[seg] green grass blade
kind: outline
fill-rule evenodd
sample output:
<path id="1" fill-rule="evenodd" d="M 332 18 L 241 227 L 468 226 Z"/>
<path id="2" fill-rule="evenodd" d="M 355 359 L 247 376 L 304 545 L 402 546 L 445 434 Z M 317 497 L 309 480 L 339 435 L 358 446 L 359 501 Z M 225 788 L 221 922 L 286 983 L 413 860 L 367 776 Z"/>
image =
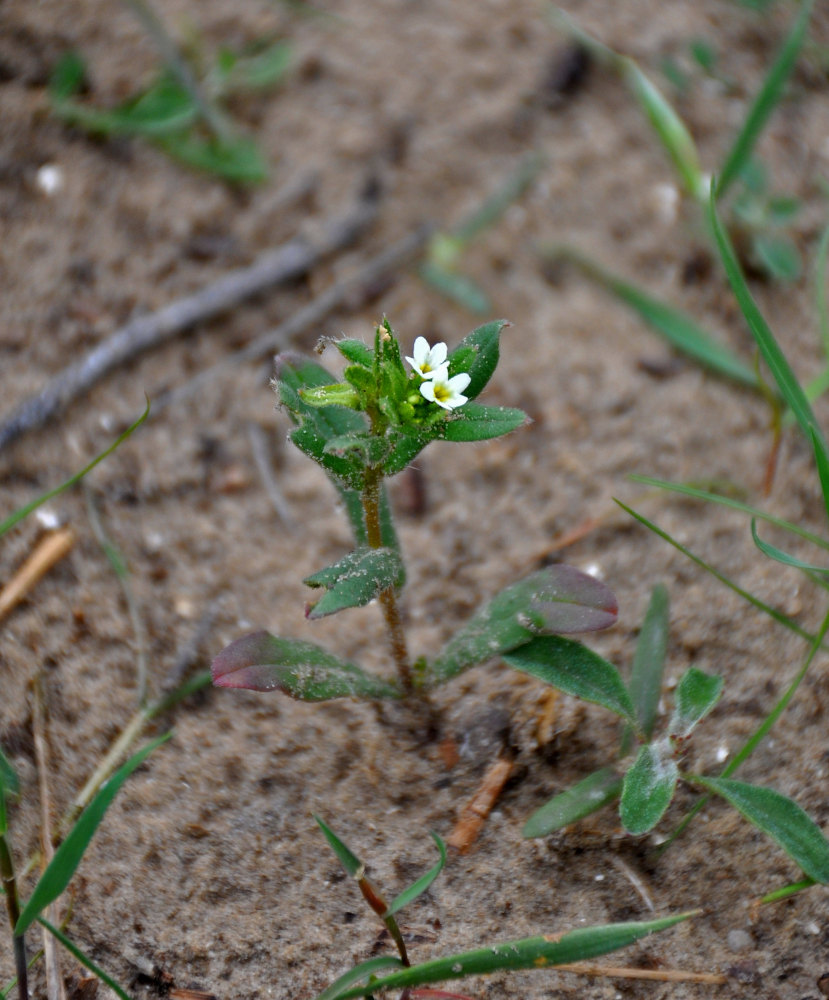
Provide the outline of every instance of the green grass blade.
<path id="1" fill-rule="evenodd" d="M 816 419 L 804 392 L 772 332 L 751 295 L 732 244 L 718 217 L 713 192 L 708 204 L 708 217 L 730 283 L 743 315 L 784 399 L 789 406 L 807 438 L 811 437 L 810 427 L 814 427 L 817 440 L 822 451 L 829 457 L 825 440 L 819 431 Z"/>
<path id="2" fill-rule="evenodd" d="M 399 958 L 391 956 L 380 956 L 365 961 L 354 967 L 336 980 L 317 996 L 315 1000 L 335 1000 L 350 987 L 361 980 L 373 978 L 377 972 L 393 967 L 398 968 L 402 967 L 402 962 Z"/>
<path id="3" fill-rule="evenodd" d="M 320 828 L 328 843 L 349 876 L 356 878 L 365 867 L 363 863 L 347 846 L 320 817 L 314 814 L 313 818 Z"/>
<path id="4" fill-rule="evenodd" d="M 817 884 L 815 879 L 807 878 L 790 884 L 768 893 L 760 898 L 760 903 L 764 904 L 776 902 L 796 894 Z"/>
<path id="5" fill-rule="evenodd" d="M 632 922 L 578 929 L 561 935 L 542 935 L 493 945 L 422 963 L 362 985 L 328 996 L 325 1000 L 349 1000 L 392 989 L 404 989 L 474 975 L 483 975 L 500 971 L 551 968 L 557 965 L 594 958 L 630 945 L 653 933 L 667 929 L 697 914 L 698 910 L 645 922 Z"/>
<path id="6" fill-rule="evenodd" d="M 553 245 L 541 250 L 543 257 L 551 262 L 562 259 L 577 266 L 582 273 L 611 293 L 636 312 L 643 321 L 658 333 L 676 349 L 712 372 L 752 388 L 759 387 L 756 373 L 684 312 L 655 298 L 642 289 L 618 277 L 572 248 L 560 245 Z"/>
<path id="7" fill-rule="evenodd" d="M 541 837 L 571 824 L 598 810 L 619 796 L 622 785 L 622 779 L 613 769 L 608 767 L 595 772 L 569 789 L 555 796 L 533 813 L 527 821 L 522 831 L 522 836 L 526 838 Z"/>
<path id="8" fill-rule="evenodd" d="M 411 886 L 398 895 L 387 908 L 385 916 L 391 916 L 420 896 L 426 891 L 441 872 L 447 861 L 447 853 L 445 843 L 436 833 L 431 833 L 440 854 L 440 858 L 437 864 Z"/>
<path id="9" fill-rule="evenodd" d="M 727 779 L 694 776 L 693 781 L 724 798 L 750 822 L 769 836 L 795 861 L 807 876 L 825 884 L 829 882 L 829 843 L 820 829 L 797 803 L 773 789 Z"/>
<path id="10" fill-rule="evenodd" d="M 669 598 L 667 588 L 660 584 L 654 587 L 636 647 L 629 688 L 640 727 L 646 738 L 650 739 L 655 723 L 661 691 L 669 634 Z"/>
<path id="11" fill-rule="evenodd" d="M 65 839 L 57 849 L 51 861 L 40 877 L 18 920 L 15 930 L 15 935 L 22 935 L 48 905 L 60 896 L 69 883 L 109 806 L 126 780 L 158 746 L 171 737 L 168 733 L 151 742 L 127 761 L 102 787 L 78 819 Z"/>
<path id="12" fill-rule="evenodd" d="M 38 917 L 38 922 L 47 929 L 76 960 L 107 986 L 122 1000 L 131 1000 L 128 994 L 118 983 L 91 960 L 85 953 L 57 928 L 43 917 Z"/>
<path id="13" fill-rule="evenodd" d="M 821 340 L 825 357 L 829 363 L 829 306 L 827 302 L 827 265 L 829 261 L 829 225 L 823 231 L 817 252 L 814 273 L 816 310 L 818 317 Z"/>
<path id="14" fill-rule="evenodd" d="M 697 556 L 661 528 L 614 497 L 615 502 L 624 510 L 652 532 L 670 544 L 696 564 L 705 570 L 739 596 L 769 616 L 775 621 L 807 640 L 813 642 L 814 636 L 805 630 L 792 619 L 758 599 L 754 595 L 740 587 L 729 578 L 701 558 Z"/>
<path id="15" fill-rule="evenodd" d="M 716 192 L 718 198 L 722 197 L 744 167 L 768 119 L 780 101 L 785 83 L 791 73 L 805 37 L 812 6 L 812 0 L 804 0 L 793 26 L 784 44 L 766 76 L 762 86 L 750 109 L 721 170 Z"/>
<path id="16" fill-rule="evenodd" d="M 804 571 L 808 573 L 829 574 L 829 567 L 809 564 L 787 553 L 783 550 L 760 538 L 756 528 L 756 523 L 754 518 L 751 523 L 751 532 L 754 543 L 763 554 L 775 561 Z"/>
<path id="17" fill-rule="evenodd" d="M 718 504 L 744 513 L 790 532 L 829 552 L 829 541 L 790 522 L 770 514 L 734 498 L 715 493 L 686 484 L 672 482 L 633 473 L 629 478 L 634 481 L 678 494 Z M 829 492 L 829 466 L 827 466 L 827 492 Z"/>
<path id="18" fill-rule="evenodd" d="M 0 524 L 0 536 L 40 506 L 73 486 L 116 449 L 147 419 L 150 411 L 150 404 L 148 399 L 146 409 L 141 416 L 117 438 L 115 442 L 97 456 L 86 466 L 59 486 L 47 492 L 13 513 Z"/>

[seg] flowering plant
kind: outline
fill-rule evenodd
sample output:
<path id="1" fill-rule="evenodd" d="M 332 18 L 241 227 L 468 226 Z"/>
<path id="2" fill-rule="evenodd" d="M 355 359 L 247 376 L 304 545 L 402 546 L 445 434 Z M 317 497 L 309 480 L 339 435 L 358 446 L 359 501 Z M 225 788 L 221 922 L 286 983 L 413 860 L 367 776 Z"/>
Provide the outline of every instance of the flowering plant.
<path id="1" fill-rule="evenodd" d="M 335 563 L 306 577 L 305 583 L 324 592 L 305 612 L 311 620 L 377 600 L 384 616 L 396 677 L 380 677 L 311 643 L 258 632 L 236 639 L 213 661 L 213 679 L 218 686 L 281 691 L 295 698 L 312 701 L 351 696 L 372 699 L 396 699 L 434 688 L 473 666 L 520 648 L 526 652 L 518 668 L 574 693 L 581 693 L 582 681 L 568 668 L 573 646 L 580 650 L 579 663 L 587 657 L 599 689 L 609 691 L 619 684 L 613 666 L 560 634 L 585 632 L 609 626 L 616 620 L 616 599 L 607 586 L 573 568 L 561 565 L 545 568 L 506 588 L 480 609 L 432 658 L 411 659 L 398 603 L 406 575 L 384 481 L 406 468 L 430 441 L 483 441 L 520 428 L 528 419 L 520 409 L 482 405 L 476 401 L 497 367 L 504 321 L 493 321 L 473 331 L 450 353 L 445 343 L 431 344 L 418 336 L 406 368 L 393 327 L 385 320 L 375 328 L 374 347 L 350 338 L 332 342 L 346 362 L 340 383 L 317 362 L 291 353 L 278 356 L 274 388 L 295 425 L 290 436 L 295 445 L 324 469 L 337 490 L 353 530 L 356 548 Z"/>

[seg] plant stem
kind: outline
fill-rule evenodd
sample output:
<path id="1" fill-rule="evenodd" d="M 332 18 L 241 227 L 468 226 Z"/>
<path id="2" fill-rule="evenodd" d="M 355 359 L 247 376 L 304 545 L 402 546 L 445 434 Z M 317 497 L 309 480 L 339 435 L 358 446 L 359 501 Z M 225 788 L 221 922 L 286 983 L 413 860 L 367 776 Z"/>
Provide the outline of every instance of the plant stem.
<path id="1" fill-rule="evenodd" d="M 12 930 L 14 954 L 17 977 L 18 995 L 22 1000 L 29 1000 L 26 953 L 24 936 L 14 934 L 14 929 L 17 924 L 20 914 L 19 902 L 12 860 L 7 841 L 5 836 L 0 836 L 0 873 L 2 879 L 10 925 Z"/>
<path id="2" fill-rule="evenodd" d="M 387 626 L 392 654 L 404 692 L 409 695 L 413 690 L 412 674 L 406 641 L 394 586 L 390 586 L 379 594 L 379 600 Z M 372 548 L 382 548 L 382 533 L 380 515 L 380 491 L 382 479 L 382 472 L 377 466 L 367 466 L 362 499 L 368 545 Z"/>

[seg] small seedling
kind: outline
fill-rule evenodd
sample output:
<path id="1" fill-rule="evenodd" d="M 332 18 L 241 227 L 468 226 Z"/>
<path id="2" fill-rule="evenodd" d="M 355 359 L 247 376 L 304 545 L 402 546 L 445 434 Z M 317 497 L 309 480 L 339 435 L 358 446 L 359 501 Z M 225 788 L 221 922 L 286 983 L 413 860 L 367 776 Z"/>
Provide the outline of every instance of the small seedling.
<path id="1" fill-rule="evenodd" d="M 433 868 L 388 904 L 381 893 L 366 875 L 366 866 L 320 817 L 315 818 L 326 839 L 348 875 L 354 878 L 366 903 L 380 917 L 397 948 L 398 955 L 379 956 L 357 964 L 317 996 L 316 1000 L 351 1000 L 358 997 L 369 997 L 387 990 L 402 990 L 399 1000 L 424 1000 L 428 997 L 458 1000 L 471 1000 L 465 995 L 421 988 L 430 984 L 477 975 L 528 969 L 547 969 L 600 956 L 627 946 L 652 933 L 666 929 L 694 915 L 696 911 L 644 922 L 631 922 L 584 928 L 562 934 L 536 936 L 519 940 L 495 943 L 465 952 L 411 965 L 403 935 L 396 918 L 400 911 L 428 890 L 443 868 L 447 859 L 446 849 L 440 837 L 432 833 L 441 858 Z"/>
<path id="2" fill-rule="evenodd" d="M 290 436 L 295 445 L 324 469 L 336 487 L 354 533 L 356 548 L 337 562 L 308 576 L 304 582 L 322 594 L 305 613 L 312 620 L 377 600 L 382 610 L 396 676 L 378 676 L 311 643 L 257 632 L 234 641 L 212 662 L 214 684 L 263 691 L 276 689 L 301 700 L 314 701 L 345 697 L 379 700 L 424 695 L 468 669 L 511 651 L 526 650 L 518 669 L 555 679 L 568 673 L 566 651 L 589 661 L 590 651 L 558 633 L 583 633 L 610 626 L 617 617 L 616 597 L 604 583 L 563 564 L 543 569 L 508 587 L 481 608 L 432 658 L 411 656 L 398 601 L 406 576 L 384 481 L 405 469 L 430 442 L 437 440 L 461 443 L 487 440 L 520 428 L 528 419 L 521 409 L 480 405 L 476 400 L 496 370 L 504 321 L 495 321 L 474 330 L 450 354 L 445 343 L 431 345 L 423 338 L 416 339 L 412 356 L 404 360 L 394 331 L 386 319 L 376 328 L 373 347 L 349 338 L 332 342 L 346 362 L 341 383 L 316 362 L 289 354 L 278 357 L 275 385 L 281 404 L 296 425 Z"/>

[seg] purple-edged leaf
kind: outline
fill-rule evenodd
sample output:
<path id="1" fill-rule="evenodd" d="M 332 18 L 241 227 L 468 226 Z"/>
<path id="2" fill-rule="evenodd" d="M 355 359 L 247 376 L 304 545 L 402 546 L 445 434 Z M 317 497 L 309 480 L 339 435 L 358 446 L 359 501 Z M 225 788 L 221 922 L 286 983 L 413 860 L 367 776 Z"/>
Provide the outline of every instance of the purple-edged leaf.
<path id="1" fill-rule="evenodd" d="M 389 548 L 370 549 L 366 547 L 357 549 L 347 555 L 336 564 L 319 571 L 303 581 L 310 587 L 327 587 L 326 593 L 312 608 L 308 614 L 310 619 L 317 619 L 349 607 L 365 606 L 379 594 L 390 587 L 399 586 L 403 576 L 403 565 L 399 552 Z"/>
<path id="2" fill-rule="evenodd" d="M 617 605 L 615 595 L 605 584 L 572 567 L 559 565 L 546 568 L 508 587 L 480 609 L 444 647 L 428 672 L 440 683 L 472 666 L 516 648 L 536 637 L 556 633 L 575 633 L 600 629 L 611 625 L 616 621 Z"/>
<path id="3" fill-rule="evenodd" d="M 669 732 L 672 737 L 686 738 L 705 715 L 713 709 L 719 699 L 723 685 L 723 679 L 713 675 L 709 675 L 692 666 L 682 676 L 676 690 L 675 708 L 669 726 Z"/>
<path id="4" fill-rule="evenodd" d="M 400 698 L 399 688 L 331 654 L 314 644 L 303 641 L 279 638 L 261 630 L 234 641 L 215 658 L 212 665 L 213 682 L 217 686 L 262 691 L 279 690 L 299 700 L 318 701 L 344 697 L 371 699 Z"/>
<path id="5" fill-rule="evenodd" d="M 534 676 L 572 696 L 601 705 L 631 722 L 635 720 L 633 703 L 618 671 L 614 665 L 580 643 L 558 636 L 541 636 L 503 655 L 504 662 L 516 669 Z"/>
<path id="6" fill-rule="evenodd" d="M 658 823 L 671 801 L 678 779 L 678 767 L 672 755 L 672 748 L 667 740 L 641 747 L 636 760 L 625 776 L 623 784 L 620 811 L 621 821 L 629 833 L 637 835 L 646 833 Z"/>
<path id="7" fill-rule="evenodd" d="M 829 842 L 821 830 L 798 804 L 775 790 L 729 779 L 694 777 L 694 782 L 723 797 L 750 822 L 772 838 L 799 866 L 806 875 L 818 882 L 829 884 Z"/>
<path id="8" fill-rule="evenodd" d="M 590 775 L 571 788 L 555 796 L 533 813 L 524 826 L 522 834 L 525 838 L 542 837 L 573 823 L 596 811 L 619 796 L 622 785 L 622 778 L 609 766 Z"/>

